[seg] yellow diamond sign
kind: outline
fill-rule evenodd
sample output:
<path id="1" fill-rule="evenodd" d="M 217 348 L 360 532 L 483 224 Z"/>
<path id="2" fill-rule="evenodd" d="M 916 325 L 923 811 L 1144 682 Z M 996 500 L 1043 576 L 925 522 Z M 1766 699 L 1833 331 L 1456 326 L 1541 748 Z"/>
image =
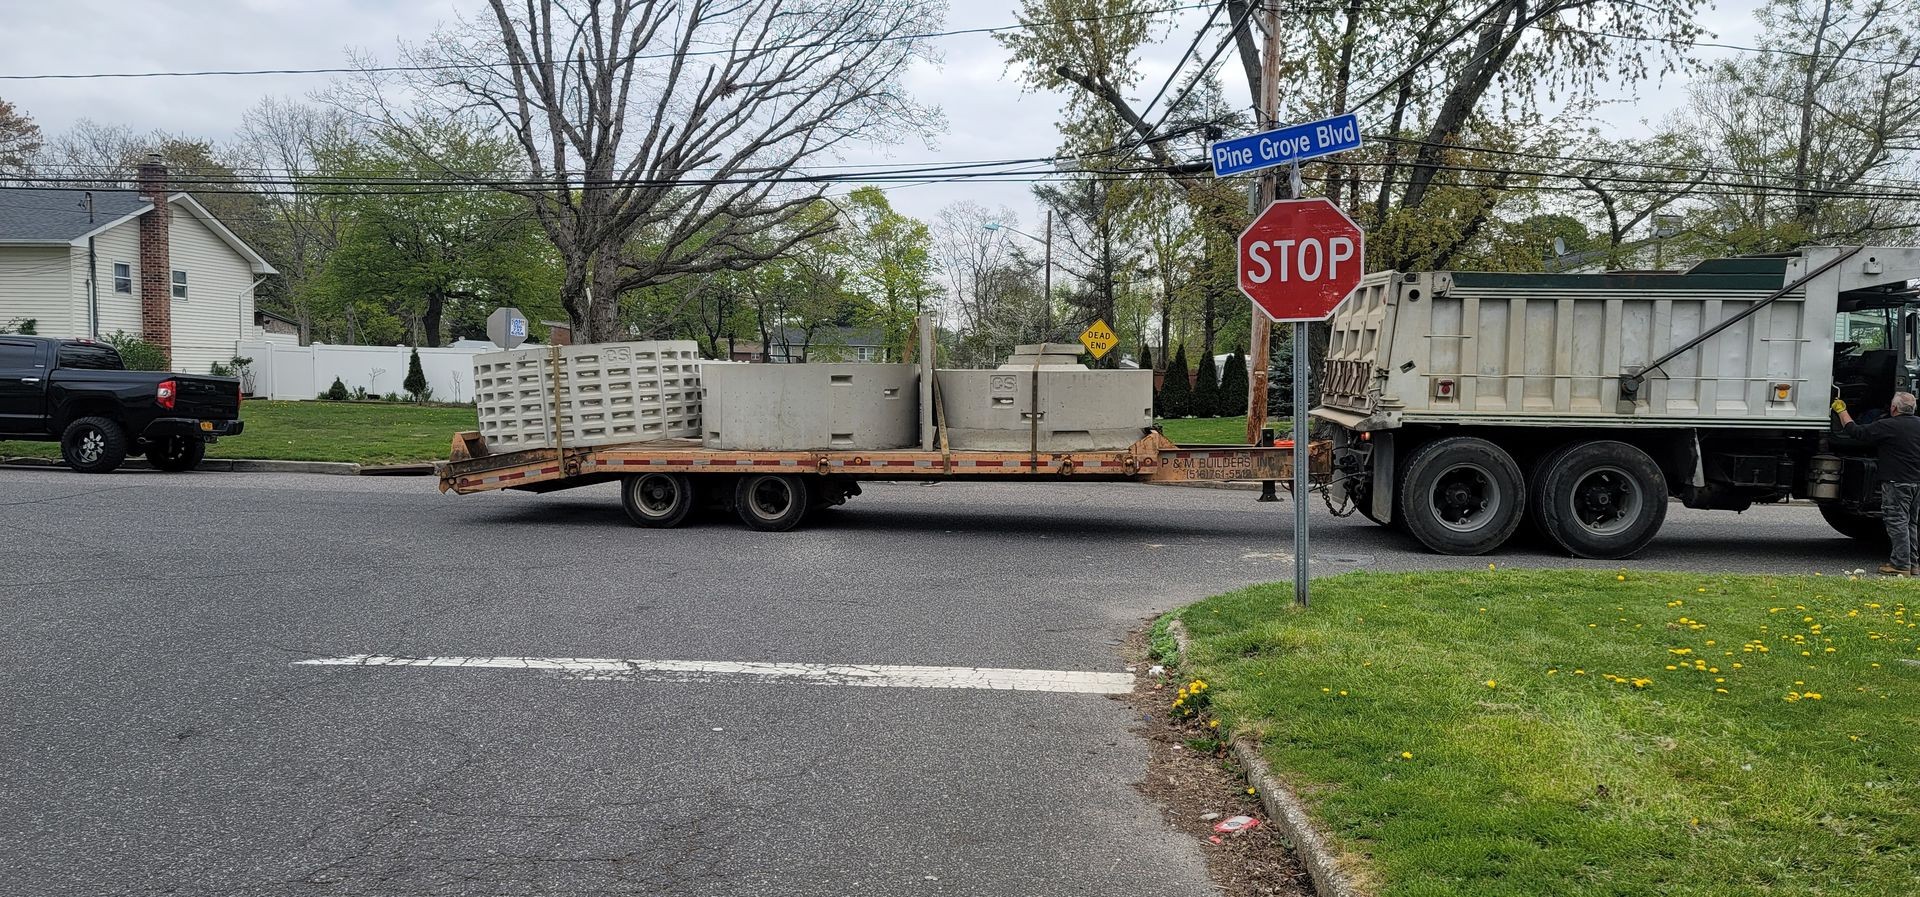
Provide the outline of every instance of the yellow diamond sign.
<path id="1" fill-rule="evenodd" d="M 1118 337 L 1104 320 L 1097 320 L 1079 336 L 1080 341 L 1097 361 L 1117 345 Z"/>

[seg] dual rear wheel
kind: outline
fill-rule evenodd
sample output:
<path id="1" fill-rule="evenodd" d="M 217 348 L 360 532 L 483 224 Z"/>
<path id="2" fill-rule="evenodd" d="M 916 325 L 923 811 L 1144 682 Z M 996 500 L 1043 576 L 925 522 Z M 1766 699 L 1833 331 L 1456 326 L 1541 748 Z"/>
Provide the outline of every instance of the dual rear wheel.
<path id="1" fill-rule="evenodd" d="M 1573 556 L 1616 560 L 1636 553 L 1652 539 L 1664 521 L 1667 499 L 1664 475 L 1644 450 L 1612 439 L 1573 443 L 1549 452 L 1533 466 L 1532 477 L 1526 476 L 1505 448 L 1478 437 L 1450 437 L 1425 444 L 1411 454 L 1400 476 L 1398 509 L 1408 532 L 1433 551 L 1458 555 L 1479 555 L 1505 544 L 1528 517 L 1552 543 Z"/>

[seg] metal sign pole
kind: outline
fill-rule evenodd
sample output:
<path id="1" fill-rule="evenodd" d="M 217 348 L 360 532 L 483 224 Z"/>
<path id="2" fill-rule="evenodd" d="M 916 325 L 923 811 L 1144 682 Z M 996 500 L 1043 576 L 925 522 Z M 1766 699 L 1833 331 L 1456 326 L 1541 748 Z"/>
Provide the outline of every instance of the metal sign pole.
<path id="1" fill-rule="evenodd" d="M 1292 415 L 1293 463 L 1292 480 L 1294 555 L 1294 599 L 1298 606 L 1305 607 L 1309 605 L 1308 570 L 1308 539 L 1309 449 L 1307 420 L 1308 390 L 1308 344 L 1310 323 L 1294 322 L 1292 330 Z"/>

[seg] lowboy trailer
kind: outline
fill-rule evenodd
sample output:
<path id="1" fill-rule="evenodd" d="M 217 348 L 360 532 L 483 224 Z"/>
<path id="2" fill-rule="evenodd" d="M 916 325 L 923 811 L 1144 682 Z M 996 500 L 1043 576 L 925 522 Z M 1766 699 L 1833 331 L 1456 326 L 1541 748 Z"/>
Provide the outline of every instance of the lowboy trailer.
<path id="1" fill-rule="evenodd" d="M 441 490 L 462 494 L 507 489 L 542 493 L 607 482 L 620 482 L 622 507 L 637 526 L 678 527 L 697 506 L 730 508 L 749 528 L 782 532 L 800 525 L 811 510 L 843 503 L 867 481 L 1016 481 L 1173 483 L 1212 481 L 1285 481 L 1290 478 L 1294 444 L 1285 440 L 1270 446 L 1176 445 L 1155 429 L 1124 450 L 1071 452 L 898 450 L 870 451 L 749 451 L 706 449 L 697 438 L 574 448 L 544 448 L 494 454 L 477 431 L 455 434 L 449 459 L 436 465 Z M 1321 478 L 1331 472 L 1332 443 L 1316 442 L 1309 445 L 1310 468 Z"/>

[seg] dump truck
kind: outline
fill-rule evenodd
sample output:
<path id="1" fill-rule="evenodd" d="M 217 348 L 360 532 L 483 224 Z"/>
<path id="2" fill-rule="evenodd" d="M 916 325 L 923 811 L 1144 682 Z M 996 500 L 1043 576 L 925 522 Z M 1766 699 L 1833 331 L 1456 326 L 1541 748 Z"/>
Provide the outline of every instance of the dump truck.
<path id="1" fill-rule="evenodd" d="M 1884 414 L 1895 391 L 1911 391 L 1920 363 L 1920 248 L 1807 247 L 1791 254 L 1705 260 L 1683 271 L 1576 273 L 1379 272 L 1367 276 L 1332 317 L 1319 404 L 1310 414 L 1331 432 L 1334 465 L 1328 495 L 1377 523 L 1402 529 L 1434 552 L 1459 555 L 1483 554 L 1530 530 L 1572 556 L 1610 559 L 1632 556 L 1656 537 L 1673 497 L 1689 508 L 1741 511 L 1758 504 L 1810 499 L 1837 532 L 1865 541 L 1882 540 L 1873 449 L 1838 433 L 1829 404 L 1840 397 L 1858 414 Z"/>

